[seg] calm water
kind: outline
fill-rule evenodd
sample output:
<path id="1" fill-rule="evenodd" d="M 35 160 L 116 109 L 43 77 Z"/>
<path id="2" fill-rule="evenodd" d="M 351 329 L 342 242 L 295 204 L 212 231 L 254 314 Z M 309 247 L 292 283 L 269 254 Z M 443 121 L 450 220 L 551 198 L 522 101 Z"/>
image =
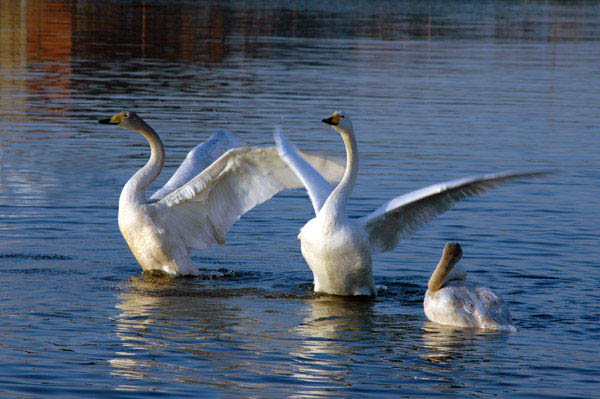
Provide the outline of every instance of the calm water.
<path id="1" fill-rule="evenodd" d="M 67 397 L 433 397 L 598 397 L 600 393 L 600 296 L 598 228 L 600 224 L 600 6 L 592 2 L 475 2 L 326 2 L 231 2 L 226 6 L 210 2 L 120 2 L 0 1 L 0 396 L 28 398 Z M 384 200 L 431 183 L 476 173 L 553 167 L 562 171 L 551 177 L 509 185 L 457 205 L 389 253 L 374 256 L 375 283 L 388 287 L 375 301 L 312 296 L 312 276 L 299 251 L 298 230 L 313 213 L 302 190 L 284 192 L 247 214 L 229 233 L 227 246 L 193 253 L 203 278 L 173 279 L 144 276 L 117 229 L 117 201 L 123 183 L 147 160 L 147 144 L 136 133 L 96 124 L 121 109 L 135 110 L 160 132 L 167 147 L 167 166 L 154 188 L 162 186 L 190 148 L 225 126 L 254 144 L 271 145 L 273 128 L 278 125 L 301 147 L 342 154 L 341 138 L 319 120 L 340 108 L 353 116 L 361 153 L 361 175 L 349 206 L 355 216 L 377 208 Z M 518 330 L 514 335 L 445 329 L 426 322 L 421 306 L 427 280 L 447 240 L 462 242 L 470 277 L 495 289 L 509 304 Z"/>

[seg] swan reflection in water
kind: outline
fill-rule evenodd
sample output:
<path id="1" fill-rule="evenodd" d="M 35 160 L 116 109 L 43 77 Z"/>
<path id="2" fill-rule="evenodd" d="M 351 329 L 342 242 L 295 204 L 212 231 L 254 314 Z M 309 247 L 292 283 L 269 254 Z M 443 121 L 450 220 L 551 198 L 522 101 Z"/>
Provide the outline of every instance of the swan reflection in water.
<path id="1" fill-rule="evenodd" d="M 496 342 L 501 345 L 504 345 L 508 339 L 508 336 L 500 331 L 492 330 L 477 329 L 448 326 L 426 321 L 422 328 L 423 333 L 422 336 L 423 350 L 422 357 L 432 363 L 439 364 L 447 364 L 461 361 L 470 363 L 475 362 L 484 362 L 499 355 L 493 351 L 494 346 L 491 342 Z M 483 353 L 479 352 L 483 347 L 489 353 Z M 484 345 L 481 341 L 485 341 Z"/>
<path id="2" fill-rule="evenodd" d="M 503 340 L 503 336 L 443 327 L 428 322 L 421 330 L 420 315 L 409 315 L 399 309 L 394 301 L 371 300 L 317 295 L 295 297 L 247 287 L 240 287 L 239 281 L 228 282 L 226 278 L 210 281 L 194 279 L 176 279 L 144 275 L 130 280 L 119 296 L 116 334 L 121 343 L 110 362 L 113 374 L 122 383 L 115 389 L 140 391 L 174 389 L 192 389 L 203 395 L 225 390 L 232 395 L 253 392 L 258 396 L 266 390 L 278 392 L 287 397 L 352 397 L 358 387 L 369 389 L 372 381 L 356 380 L 358 369 L 366 369 L 373 380 L 389 377 L 389 369 L 394 367 L 394 384 L 414 383 L 414 358 L 420 356 L 427 360 L 421 371 L 427 374 L 435 363 L 453 363 L 448 371 L 496 356 L 491 349 L 490 353 L 479 353 L 490 345 L 479 345 L 482 339 Z M 237 383 L 231 384 L 232 373 L 240 376 Z M 242 276 L 246 283 L 252 276 Z"/>
<path id="3" fill-rule="evenodd" d="M 293 397 L 301 398 L 313 396 L 325 396 L 344 397 L 344 391 L 332 390 L 332 386 L 344 387 L 351 385 L 346 381 L 350 374 L 355 363 L 360 365 L 364 360 L 359 358 L 369 353 L 376 346 L 380 344 L 376 339 L 379 335 L 373 332 L 375 326 L 373 322 L 374 314 L 373 305 L 376 301 L 347 297 L 320 295 L 306 301 L 306 316 L 303 322 L 296 327 L 294 332 L 299 336 L 300 342 L 295 350 L 290 353 L 296 364 L 293 376 L 303 383 L 298 385 L 299 389 Z"/>
<path id="4" fill-rule="evenodd" d="M 212 289 L 196 279 L 173 279 L 167 276 L 143 274 L 139 277 L 134 277 L 119 296 L 119 302 L 116 306 L 120 312 L 116 321 L 116 334 L 121 342 L 122 347 L 109 362 L 113 370 L 113 375 L 131 380 L 160 381 L 171 380 L 184 381 L 189 378 L 190 382 L 197 383 L 197 370 L 192 363 L 189 368 L 182 364 L 182 357 L 190 356 L 199 359 L 209 367 L 221 369 L 229 364 L 227 359 L 215 358 L 219 352 L 227 349 L 223 347 L 223 341 L 231 341 L 226 336 L 230 333 L 233 326 L 239 323 L 236 309 L 226 305 L 226 298 L 237 295 L 224 289 Z M 122 390 L 135 389 L 147 389 L 147 386 L 124 385 L 117 388 Z"/>

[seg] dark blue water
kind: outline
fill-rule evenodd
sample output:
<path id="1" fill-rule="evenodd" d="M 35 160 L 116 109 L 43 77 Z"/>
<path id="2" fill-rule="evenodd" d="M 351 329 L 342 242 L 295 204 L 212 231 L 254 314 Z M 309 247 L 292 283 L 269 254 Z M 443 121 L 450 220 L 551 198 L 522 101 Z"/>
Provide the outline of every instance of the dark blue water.
<path id="1" fill-rule="evenodd" d="M 590 2 L 363 2 L 347 3 L 231 2 L 1 2 L 0 10 L 0 396 L 25 398 L 68 397 L 526 397 L 539 398 L 596 397 L 600 394 L 600 300 L 598 228 L 600 224 L 600 6 Z M 477 173 L 544 168 L 561 170 L 552 176 L 506 185 L 481 197 L 459 203 L 389 253 L 374 256 L 375 283 L 388 288 L 374 301 L 313 296 L 312 276 L 299 251 L 298 231 L 312 215 L 312 207 L 302 190 L 284 192 L 245 215 L 227 236 L 227 245 L 193 253 L 201 278 L 177 279 L 143 275 L 120 234 L 116 222 L 118 198 L 123 183 L 147 160 L 148 146 L 137 133 L 99 125 L 96 121 L 124 109 L 138 112 L 160 133 L 167 148 L 167 166 L 153 188 L 163 185 L 190 148 L 225 126 L 257 145 L 271 145 L 273 127 L 278 126 L 302 148 L 343 154 L 342 140 L 319 120 L 341 108 L 353 117 L 361 157 L 360 176 L 348 208 L 353 216 L 363 215 L 390 198 L 425 185 Z M 470 278 L 493 288 L 509 304 L 518 332 L 509 334 L 443 328 L 427 322 L 421 307 L 427 281 L 447 240 L 460 241 Z"/>

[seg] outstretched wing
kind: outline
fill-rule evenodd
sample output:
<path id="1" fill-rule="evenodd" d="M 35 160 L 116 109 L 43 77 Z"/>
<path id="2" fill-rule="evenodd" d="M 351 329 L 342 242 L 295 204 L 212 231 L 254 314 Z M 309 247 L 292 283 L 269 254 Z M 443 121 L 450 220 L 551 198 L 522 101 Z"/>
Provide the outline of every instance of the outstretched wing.
<path id="1" fill-rule="evenodd" d="M 229 149 L 249 146 L 246 142 L 237 135 L 223 128 L 222 131 L 213 135 L 206 141 L 193 148 L 187 155 L 185 159 L 173 175 L 162 188 L 158 190 L 151 196 L 150 200 L 160 200 L 188 182 L 204 170 Z"/>
<path id="2" fill-rule="evenodd" d="M 333 189 L 332 185 L 308 162 L 301 156 L 297 147 L 286 139 L 279 129 L 276 129 L 274 136 L 278 151 L 280 156 L 289 167 L 293 170 L 295 174 L 300 180 L 306 189 L 316 214 L 318 213 Z"/>
<path id="3" fill-rule="evenodd" d="M 409 237 L 413 232 L 433 219 L 438 215 L 448 210 L 457 202 L 463 199 L 480 194 L 503 183 L 519 179 L 547 174 L 548 171 L 513 173 L 508 172 L 469 177 L 432 185 L 392 199 L 370 214 L 359 219 L 364 225 L 369 234 L 370 241 L 375 249 L 381 252 L 389 251 L 397 246 L 400 239 Z"/>
<path id="4" fill-rule="evenodd" d="M 179 236 L 188 249 L 209 247 L 212 242 L 224 244 L 226 234 L 237 219 L 255 206 L 267 200 L 282 189 L 301 187 L 301 183 L 294 173 L 280 158 L 275 147 L 260 148 L 256 147 L 234 148 L 228 151 L 186 184 L 169 194 L 160 201 L 148 206 L 154 206 L 163 226 L 173 235 Z M 328 175 L 336 173 L 328 169 L 344 170 L 341 166 L 332 162 L 326 162 L 317 156 L 313 165 Z"/>

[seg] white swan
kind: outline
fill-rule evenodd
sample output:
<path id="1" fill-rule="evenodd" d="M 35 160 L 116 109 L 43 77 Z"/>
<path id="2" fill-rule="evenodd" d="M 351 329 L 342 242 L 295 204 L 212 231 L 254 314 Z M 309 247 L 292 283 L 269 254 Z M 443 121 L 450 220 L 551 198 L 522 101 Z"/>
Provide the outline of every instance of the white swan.
<path id="1" fill-rule="evenodd" d="M 294 174 L 279 157 L 275 147 L 260 148 L 247 146 L 237 135 L 227 132 L 215 135 L 206 142 L 194 148 L 169 181 L 147 201 L 144 189 L 160 175 L 164 162 L 164 148 L 158 134 L 135 113 L 124 111 L 107 119 L 99 120 L 100 124 L 111 124 L 140 132 L 147 140 L 151 148 L 151 155 L 147 164 L 131 177 L 122 190 L 119 201 L 118 225 L 132 252 L 144 271 L 158 270 L 175 275 L 197 275 L 197 270 L 189 256 L 191 249 L 208 248 L 212 242 L 224 244 L 226 234 L 236 220 L 253 207 L 267 200 L 283 188 L 301 187 L 300 183 Z M 339 178 L 343 172 L 343 167 L 324 158 L 303 153 L 304 158 L 334 181 Z"/>
<path id="2" fill-rule="evenodd" d="M 507 331 L 516 331 L 515 327 L 511 325 L 511 318 L 510 313 L 503 300 L 488 288 L 466 281 L 466 271 L 461 267 L 456 265 L 462 255 L 462 249 L 458 243 L 447 243 L 445 247 L 441 258 L 428 283 L 428 289 L 425 294 L 423 306 L 425 314 L 430 321 L 441 324 L 458 327 L 469 327 L 491 329 L 497 329 Z"/>
<path id="3" fill-rule="evenodd" d="M 314 291 L 338 295 L 376 295 L 372 271 L 372 250 L 384 252 L 396 247 L 400 239 L 406 237 L 439 214 L 451 208 L 454 203 L 464 198 L 478 194 L 501 183 L 518 178 L 542 174 L 547 172 L 505 173 L 470 177 L 429 186 L 392 199 L 370 214 L 357 219 L 347 218 L 346 205 L 358 175 L 358 158 L 357 145 L 350 118 L 342 112 L 336 111 L 329 118 L 322 120 L 341 134 L 346 148 L 347 156 L 346 169 L 342 179 L 335 189 L 313 168 L 299 156 L 297 148 L 285 139 L 281 132 L 276 131 L 275 138 L 280 155 L 299 177 L 307 190 L 316 214 L 300 231 L 301 251 L 314 275 Z"/>

